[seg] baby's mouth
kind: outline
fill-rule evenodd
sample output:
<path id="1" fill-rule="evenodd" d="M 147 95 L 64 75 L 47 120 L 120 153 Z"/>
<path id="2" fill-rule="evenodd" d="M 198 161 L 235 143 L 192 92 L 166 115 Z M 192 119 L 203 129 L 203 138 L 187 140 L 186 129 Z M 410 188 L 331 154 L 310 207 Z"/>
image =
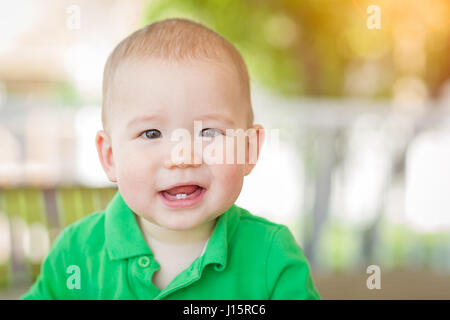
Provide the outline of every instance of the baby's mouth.
<path id="1" fill-rule="evenodd" d="M 182 185 L 184 186 L 179 186 L 169 189 L 161 191 L 160 192 L 166 199 L 171 201 L 185 199 L 187 200 L 195 198 L 201 194 L 204 188 L 200 186 L 196 185 Z"/>

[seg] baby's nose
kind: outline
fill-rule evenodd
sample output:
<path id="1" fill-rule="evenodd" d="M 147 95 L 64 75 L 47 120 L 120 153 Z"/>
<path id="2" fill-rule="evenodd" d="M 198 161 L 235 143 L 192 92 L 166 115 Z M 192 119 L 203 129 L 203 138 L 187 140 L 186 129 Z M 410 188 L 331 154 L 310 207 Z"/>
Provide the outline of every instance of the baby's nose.
<path id="1" fill-rule="evenodd" d="M 198 167 L 202 165 L 202 161 L 201 148 L 195 148 L 193 144 L 190 146 L 185 146 L 181 149 L 176 146 L 171 149 L 164 162 L 164 166 L 169 169 L 176 167 L 182 168 L 193 167 Z M 199 149 L 198 153 L 196 149 Z"/>
<path id="2" fill-rule="evenodd" d="M 177 162 L 171 160 L 171 159 L 167 159 L 169 160 L 166 160 L 164 166 L 169 169 L 177 167 L 180 168 L 194 167 L 198 167 L 201 166 L 201 163 L 196 163 L 193 161 L 187 161 Z"/>

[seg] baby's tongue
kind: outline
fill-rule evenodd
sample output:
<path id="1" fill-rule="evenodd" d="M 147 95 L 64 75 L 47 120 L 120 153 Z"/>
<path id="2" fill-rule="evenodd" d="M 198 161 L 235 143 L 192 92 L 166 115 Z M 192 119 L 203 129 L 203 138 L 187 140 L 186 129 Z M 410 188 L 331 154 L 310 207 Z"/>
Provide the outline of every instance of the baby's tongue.
<path id="1" fill-rule="evenodd" d="M 172 195 L 175 195 L 179 193 L 183 193 L 188 194 L 193 193 L 196 189 L 197 191 L 198 186 L 194 185 L 191 185 L 187 186 L 183 186 L 175 187 L 171 189 L 165 190 L 168 193 Z"/>

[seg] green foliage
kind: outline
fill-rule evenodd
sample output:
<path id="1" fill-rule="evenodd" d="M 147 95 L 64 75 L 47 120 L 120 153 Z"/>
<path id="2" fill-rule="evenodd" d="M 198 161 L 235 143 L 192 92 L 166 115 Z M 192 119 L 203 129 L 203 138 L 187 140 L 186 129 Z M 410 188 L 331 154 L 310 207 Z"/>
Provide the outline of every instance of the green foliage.
<path id="1" fill-rule="evenodd" d="M 304 93 L 304 87 L 299 66 L 294 53 L 289 47 L 285 47 L 269 42 L 274 39 L 278 21 L 282 23 L 288 21 L 284 12 L 273 4 L 275 3 L 231 0 L 221 1 L 176 0 L 148 1 L 143 18 L 141 22 L 142 26 L 158 20 L 174 17 L 188 18 L 201 23 L 207 26 L 222 35 L 235 45 L 242 55 L 247 64 L 251 78 L 259 83 L 283 94 L 290 95 L 296 95 Z"/>
<path id="2" fill-rule="evenodd" d="M 54 96 L 57 101 L 61 103 L 62 106 L 69 106 L 71 107 L 81 105 L 83 101 L 83 97 L 82 96 L 72 83 L 68 82 L 58 82 L 53 86 Z"/>
<path id="3" fill-rule="evenodd" d="M 397 77 L 404 76 L 400 74 L 391 77 L 390 73 L 396 70 L 395 54 L 396 40 L 391 30 L 403 25 L 409 15 L 417 14 L 417 10 L 430 14 L 428 6 L 411 7 L 400 1 L 400 11 L 395 13 L 394 4 L 388 1 L 374 1 L 382 4 L 382 18 L 383 26 L 381 30 L 369 30 L 366 26 L 366 7 L 373 3 L 366 0 L 357 1 L 327 0 L 268 0 L 264 1 L 222 0 L 147 0 L 141 24 L 143 25 L 166 18 L 175 17 L 189 18 L 206 25 L 224 36 L 236 46 L 246 60 L 251 78 L 264 86 L 285 95 L 334 96 L 341 96 L 349 94 L 345 86 L 350 65 L 357 66 L 357 77 L 361 79 L 360 83 L 364 85 L 368 77 L 376 77 L 374 74 L 365 75 L 362 68 L 366 63 L 373 63 L 381 75 L 375 89 L 365 93 L 353 92 L 374 97 L 385 97 L 392 94 L 392 87 Z M 436 32 L 428 33 L 425 51 L 427 64 L 425 74 L 420 75 L 429 85 L 431 94 L 435 94 L 448 77 L 449 72 L 448 53 L 448 38 L 450 28 L 441 27 Z M 444 0 L 435 3 L 434 14 L 438 11 L 437 3 L 443 8 L 450 8 Z"/>

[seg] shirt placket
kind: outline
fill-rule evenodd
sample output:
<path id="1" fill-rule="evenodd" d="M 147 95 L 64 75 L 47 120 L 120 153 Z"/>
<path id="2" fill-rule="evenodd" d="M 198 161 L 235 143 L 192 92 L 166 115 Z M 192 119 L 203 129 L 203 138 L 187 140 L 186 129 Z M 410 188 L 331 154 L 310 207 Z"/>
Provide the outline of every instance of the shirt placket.
<path id="1" fill-rule="evenodd" d="M 172 293 L 188 286 L 196 281 L 200 279 L 198 264 L 199 263 L 198 259 L 192 263 L 188 269 L 184 270 L 163 290 L 153 299 L 158 300 L 162 300 Z"/>
<path id="2" fill-rule="evenodd" d="M 129 282 L 138 299 L 149 300 L 153 299 L 160 294 L 161 290 L 154 285 L 152 281 L 153 274 L 161 267 L 156 260 L 152 255 L 143 255 L 136 257 L 130 258 L 128 261 L 128 274 Z"/>
<path id="3" fill-rule="evenodd" d="M 155 286 L 152 280 L 153 275 L 160 267 L 159 263 L 156 260 L 153 255 L 143 255 L 129 259 L 129 280 L 132 287 L 131 289 L 135 292 L 137 299 L 148 300 L 152 299 L 159 300 L 163 299 L 170 294 L 187 286 L 196 281 L 200 278 L 198 265 L 200 264 L 199 258 L 192 263 L 187 269 L 182 271 L 167 287 L 162 290 Z"/>

